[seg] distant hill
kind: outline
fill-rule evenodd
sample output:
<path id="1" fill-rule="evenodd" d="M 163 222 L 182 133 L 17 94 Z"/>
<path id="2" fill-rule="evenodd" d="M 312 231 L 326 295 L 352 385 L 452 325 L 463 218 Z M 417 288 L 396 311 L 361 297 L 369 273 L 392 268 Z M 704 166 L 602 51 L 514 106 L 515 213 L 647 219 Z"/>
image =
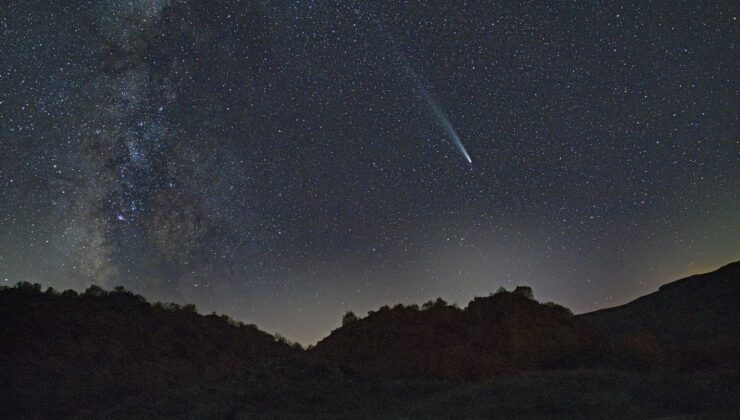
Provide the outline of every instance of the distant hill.
<path id="1" fill-rule="evenodd" d="M 583 368 L 607 364 L 608 343 L 592 331 L 586 323 L 573 317 L 568 309 L 552 304 L 540 304 L 527 295 L 531 290 L 527 293 L 501 292 L 489 297 L 476 298 L 464 309 L 448 306 L 441 299 L 422 308 L 398 306 L 392 309 L 385 307 L 361 319 L 346 323 L 317 344 L 312 352 L 318 356 L 363 372 L 385 377 L 406 378 L 436 378 L 461 380 L 475 380 L 497 375 L 532 370 Z M 530 288 L 517 288 L 525 291 Z"/>
<path id="2" fill-rule="evenodd" d="M 260 368 L 267 362 L 300 356 L 302 352 L 251 326 L 242 325 L 222 316 L 197 314 L 193 306 L 149 304 L 142 297 L 126 292 L 106 292 L 94 286 L 80 296 L 70 291 L 63 294 L 43 293 L 32 285 L 26 283 L 20 287 L 0 291 L 0 398 L 0 417 L 6 418 L 18 413 L 35 412 L 54 413 L 54 417 L 63 417 L 83 407 L 105 404 L 113 398 L 117 401 L 162 394 L 171 388 L 213 383 L 237 376 L 248 370 Z"/>
<path id="3" fill-rule="evenodd" d="M 584 314 L 575 317 L 589 322 L 601 334 L 610 340 L 620 363 L 635 367 L 666 367 L 688 370 L 729 367 L 740 368 L 740 262 L 733 262 L 713 272 L 692 276 L 663 285 L 658 291 L 639 298 L 625 305 Z"/>

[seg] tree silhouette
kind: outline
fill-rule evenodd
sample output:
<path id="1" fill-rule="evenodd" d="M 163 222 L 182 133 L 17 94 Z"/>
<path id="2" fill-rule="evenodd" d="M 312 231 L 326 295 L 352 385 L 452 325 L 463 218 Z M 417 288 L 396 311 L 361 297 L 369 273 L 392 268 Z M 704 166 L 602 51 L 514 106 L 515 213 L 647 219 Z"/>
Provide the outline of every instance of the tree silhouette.
<path id="1" fill-rule="evenodd" d="M 28 292 L 36 292 L 40 293 L 41 291 L 41 285 L 38 283 L 31 283 L 26 281 L 22 281 L 17 283 L 15 287 L 16 289 Z"/>
<path id="2" fill-rule="evenodd" d="M 93 284 L 94 285 L 89 286 L 84 292 L 84 296 L 87 296 L 98 297 L 106 295 L 107 293 L 105 290 L 98 286 Z"/>
<path id="3" fill-rule="evenodd" d="M 518 295 L 523 296 L 529 299 L 534 299 L 532 288 L 528 286 L 518 286 L 514 289 L 513 293 Z"/>
<path id="4" fill-rule="evenodd" d="M 435 301 L 433 305 L 434 308 L 440 308 L 448 306 L 447 302 L 443 299 L 440 297 L 438 297 Z"/>
<path id="5" fill-rule="evenodd" d="M 349 324 L 358 320 L 358 318 L 353 312 L 348 310 L 344 315 L 342 318 L 342 326 L 348 325 Z"/>
<path id="6" fill-rule="evenodd" d="M 547 302 L 543 304 L 550 308 L 555 309 L 563 314 L 564 314 L 568 316 L 573 316 L 573 312 L 570 309 L 556 303 L 552 302 Z"/>

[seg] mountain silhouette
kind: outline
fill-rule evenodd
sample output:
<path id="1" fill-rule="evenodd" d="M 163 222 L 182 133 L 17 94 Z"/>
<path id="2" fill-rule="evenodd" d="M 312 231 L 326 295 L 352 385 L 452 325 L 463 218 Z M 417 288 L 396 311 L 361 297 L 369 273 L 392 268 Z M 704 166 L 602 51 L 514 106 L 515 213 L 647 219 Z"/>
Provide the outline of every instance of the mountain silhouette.
<path id="1" fill-rule="evenodd" d="M 346 313 L 342 326 L 308 350 L 222 315 L 199 315 L 193 305 L 152 303 L 119 287 L 109 293 L 94 285 L 84 292 L 42 290 L 38 284 L 23 283 L 0 290 L 0 418 L 559 418 L 641 418 L 701 414 L 700 418 L 737 418 L 740 412 L 740 261 L 713 272 L 675 281 L 626 305 L 575 316 L 560 304 L 536 302 L 528 286 L 476 298 L 462 310 L 439 299 L 422 305 L 383 307 L 361 318 Z"/>
<path id="2" fill-rule="evenodd" d="M 624 305 L 580 315 L 576 317 L 588 321 L 600 334 L 609 339 L 617 357 L 622 357 L 621 362 L 634 367 L 668 367 L 686 370 L 694 370 L 712 368 L 740 368 L 740 262 L 734 262 L 710 273 L 691 276 L 661 286 L 658 291 L 644 296 Z"/>
<path id="3" fill-rule="evenodd" d="M 1 391 L 0 417 L 32 410 L 39 410 L 59 416 L 73 412 L 78 408 L 141 395 L 158 395 L 170 388 L 193 383 L 205 384 L 218 382 L 238 372 L 257 367 L 269 360 L 295 357 L 299 351 L 252 326 L 241 325 L 223 316 L 202 316 L 194 312 L 194 307 L 169 304 L 150 305 L 142 297 L 126 292 L 106 292 L 96 286 L 79 296 L 72 292 L 62 294 L 42 293 L 31 285 L 23 284 L 17 287 L 0 291 L 0 387 Z"/>

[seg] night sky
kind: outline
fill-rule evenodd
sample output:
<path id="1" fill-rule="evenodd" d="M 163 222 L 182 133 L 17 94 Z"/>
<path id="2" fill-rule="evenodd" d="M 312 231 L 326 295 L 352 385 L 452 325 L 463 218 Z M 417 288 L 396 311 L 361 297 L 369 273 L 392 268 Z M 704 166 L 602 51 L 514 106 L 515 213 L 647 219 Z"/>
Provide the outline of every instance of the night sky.
<path id="1" fill-rule="evenodd" d="M 740 153 L 737 1 L 640 3 L 623 8 L 610 2 L 542 2 L 526 5 L 456 1 L 12 0 L 0 6 L 0 285 L 32 280 L 59 289 L 122 285 L 152 300 L 196 303 L 201 313 L 220 312 L 308 345 L 329 333 L 349 308 L 361 315 L 384 304 L 421 303 L 438 296 L 463 306 L 474 296 L 487 295 L 501 286 L 531 285 L 540 301 L 552 300 L 582 312 L 627 302 L 681 276 L 708 271 L 740 257 Z"/>

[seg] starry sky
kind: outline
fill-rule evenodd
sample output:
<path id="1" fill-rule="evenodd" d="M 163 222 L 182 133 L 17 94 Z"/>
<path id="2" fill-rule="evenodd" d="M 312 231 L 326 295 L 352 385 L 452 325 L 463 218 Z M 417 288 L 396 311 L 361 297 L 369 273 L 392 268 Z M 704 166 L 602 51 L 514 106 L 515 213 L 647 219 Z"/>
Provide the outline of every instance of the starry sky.
<path id="1" fill-rule="evenodd" d="M 531 285 L 538 299 L 561 302 L 578 313 L 624 303 L 681 276 L 711 270 L 740 257 L 738 15 L 736 1 L 639 3 L 628 6 L 613 2 L 372 1 L 168 0 L 9 0 L 0 9 L 0 285 L 25 280 L 60 289 L 122 285 L 153 300 L 195 303 L 202 313 L 217 311 L 309 345 L 336 327 L 347 308 L 361 314 L 385 304 L 420 303 L 438 297 L 461 304 L 504 286 Z"/>

